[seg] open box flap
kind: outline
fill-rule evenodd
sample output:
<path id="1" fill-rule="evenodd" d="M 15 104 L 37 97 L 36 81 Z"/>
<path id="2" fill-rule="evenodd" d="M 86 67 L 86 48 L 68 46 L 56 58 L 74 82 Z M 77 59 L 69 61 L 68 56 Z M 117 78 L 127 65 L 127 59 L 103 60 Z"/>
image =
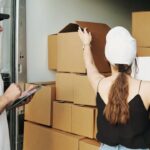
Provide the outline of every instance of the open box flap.
<path id="1" fill-rule="evenodd" d="M 109 26 L 105 24 L 99 23 L 88 22 L 76 21 L 78 25 L 82 28 L 85 28 L 85 26 L 90 33 L 91 31 L 92 37 L 92 43 L 91 41 L 92 49 L 91 47 L 94 60 L 95 63 L 97 68 L 98 68 L 99 72 L 111 72 L 110 66 L 107 60 L 106 59 L 104 52 L 106 41 L 106 35 L 110 29 L 110 27 Z M 105 64 L 100 62 L 102 59 L 104 63 L 105 62 Z"/>
<path id="2" fill-rule="evenodd" d="M 78 26 L 79 28 L 78 24 L 72 23 L 69 24 L 62 29 L 59 33 L 73 32 L 74 32 L 78 31 Z"/>
<path id="3" fill-rule="evenodd" d="M 106 35 L 110 29 L 111 28 L 107 25 L 102 23 L 97 23 L 81 21 L 76 21 L 76 23 L 71 23 L 64 27 L 59 33 L 76 32 L 78 31 L 78 27 L 85 28 L 85 26 L 90 33 L 91 31 L 92 37 L 92 44 L 91 42 L 92 48 L 92 52 L 94 60 L 95 63 L 97 68 L 98 68 L 99 72 L 104 73 L 112 72 L 111 71 L 110 66 L 107 60 L 106 60 L 104 52 L 106 40 Z M 104 63 L 99 63 L 102 62 Z"/>

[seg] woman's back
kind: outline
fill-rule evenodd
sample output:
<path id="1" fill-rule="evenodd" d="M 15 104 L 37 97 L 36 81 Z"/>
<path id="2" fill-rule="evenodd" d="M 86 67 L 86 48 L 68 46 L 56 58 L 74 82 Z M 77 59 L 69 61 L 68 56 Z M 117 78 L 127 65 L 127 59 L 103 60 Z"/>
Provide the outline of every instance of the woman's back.
<path id="1" fill-rule="evenodd" d="M 108 101 L 108 99 L 109 91 L 114 81 L 115 81 L 116 75 L 107 78 L 105 78 L 99 83 L 98 87 L 97 98 L 96 97 L 98 111 L 97 124 L 98 131 L 97 135 L 97 139 L 103 143 L 107 143 L 109 145 L 114 146 L 119 145 L 123 145 L 129 148 L 140 148 L 138 147 L 145 148 L 150 147 L 150 125 L 148 109 L 149 107 L 147 101 L 142 99 L 146 97 L 146 94 L 144 93 L 142 88 L 144 88 L 145 84 L 149 84 L 145 82 L 142 82 L 139 80 L 134 79 L 129 76 L 128 77 L 129 91 L 128 100 L 127 98 L 129 109 L 129 119 L 126 124 L 119 124 L 121 123 L 112 124 L 108 121 L 104 115 L 104 110 L 107 105 Z"/>
<path id="2" fill-rule="evenodd" d="M 150 82 L 148 81 L 143 81 L 135 79 L 128 75 L 127 78 L 128 76 L 128 81 L 129 89 L 127 101 L 128 103 L 133 100 L 134 97 L 138 95 L 140 95 L 141 99 L 142 100 L 144 105 L 147 111 L 150 105 L 150 90 L 149 92 L 150 86 Z M 105 104 L 109 103 L 108 102 L 108 98 L 110 89 L 118 74 L 117 73 L 109 77 L 102 79 L 102 81 L 100 81 L 97 88 L 98 92 L 101 96 Z"/>

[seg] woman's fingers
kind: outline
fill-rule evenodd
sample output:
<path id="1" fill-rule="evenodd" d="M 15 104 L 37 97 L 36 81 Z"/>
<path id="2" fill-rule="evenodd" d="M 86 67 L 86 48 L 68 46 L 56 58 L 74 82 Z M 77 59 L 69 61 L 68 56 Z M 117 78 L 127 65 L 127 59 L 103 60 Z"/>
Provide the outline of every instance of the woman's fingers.
<path id="1" fill-rule="evenodd" d="M 89 45 L 92 39 L 91 33 L 87 31 L 87 28 L 84 28 L 82 32 L 82 30 L 79 26 L 78 33 L 80 38 L 84 45 L 86 44 L 87 45 L 88 43 Z"/>
<path id="2" fill-rule="evenodd" d="M 80 27 L 79 28 L 78 32 L 80 37 L 84 34 L 83 33 Z"/>
<path id="3" fill-rule="evenodd" d="M 92 36 L 90 31 L 89 34 L 90 38 L 92 41 Z"/>
<path id="4" fill-rule="evenodd" d="M 88 34 L 87 29 L 88 28 L 84 28 L 84 33 L 87 34 Z"/>
<path id="5" fill-rule="evenodd" d="M 81 32 L 82 32 L 81 28 L 79 26 L 78 31 Z"/>

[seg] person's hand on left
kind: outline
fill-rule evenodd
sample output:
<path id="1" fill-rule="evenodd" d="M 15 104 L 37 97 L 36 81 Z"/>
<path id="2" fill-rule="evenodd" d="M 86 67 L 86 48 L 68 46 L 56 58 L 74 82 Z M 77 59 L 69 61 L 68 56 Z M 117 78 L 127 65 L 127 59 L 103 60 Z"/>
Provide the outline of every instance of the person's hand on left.
<path id="1" fill-rule="evenodd" d="M 26 91 L 22 92 L 21 96 L 19 97 L 24 97 L 28 92 L 36 87 L 35 85 L 30 85 Z M 29 97 L 27 97 L 29 98 L 25 101 L 26 102 L 21 105 L 20 106 L 27 104 L 31 101 L 34 95 L 33 95 Z"/>

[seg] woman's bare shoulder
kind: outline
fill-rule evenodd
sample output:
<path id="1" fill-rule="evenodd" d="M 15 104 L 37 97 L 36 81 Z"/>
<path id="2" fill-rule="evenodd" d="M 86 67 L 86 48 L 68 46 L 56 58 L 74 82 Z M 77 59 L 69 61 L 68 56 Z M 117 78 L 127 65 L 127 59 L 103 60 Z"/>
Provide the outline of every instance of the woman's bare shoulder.
<path id="1" fill-rule="evenodd" d="M 139 86 L 140 90 L 141 91 L 146 91 L 144 92 L 149 91 L 150 93 L 150 81 L 141 80 L 133 78 L 131 79 L 136 85 L 136 83 L 139 84 L 140 82 L 140 88 Z"/>
<path id="2" fill-rule="evenodd" d="M 141 86 L 139 92 L 139 93 L 141 96 L 145 104 L 146 106 L 147 104 L 147 108 L 150 104 L 150 81 L 147 81 L 141 80 Z"/>

